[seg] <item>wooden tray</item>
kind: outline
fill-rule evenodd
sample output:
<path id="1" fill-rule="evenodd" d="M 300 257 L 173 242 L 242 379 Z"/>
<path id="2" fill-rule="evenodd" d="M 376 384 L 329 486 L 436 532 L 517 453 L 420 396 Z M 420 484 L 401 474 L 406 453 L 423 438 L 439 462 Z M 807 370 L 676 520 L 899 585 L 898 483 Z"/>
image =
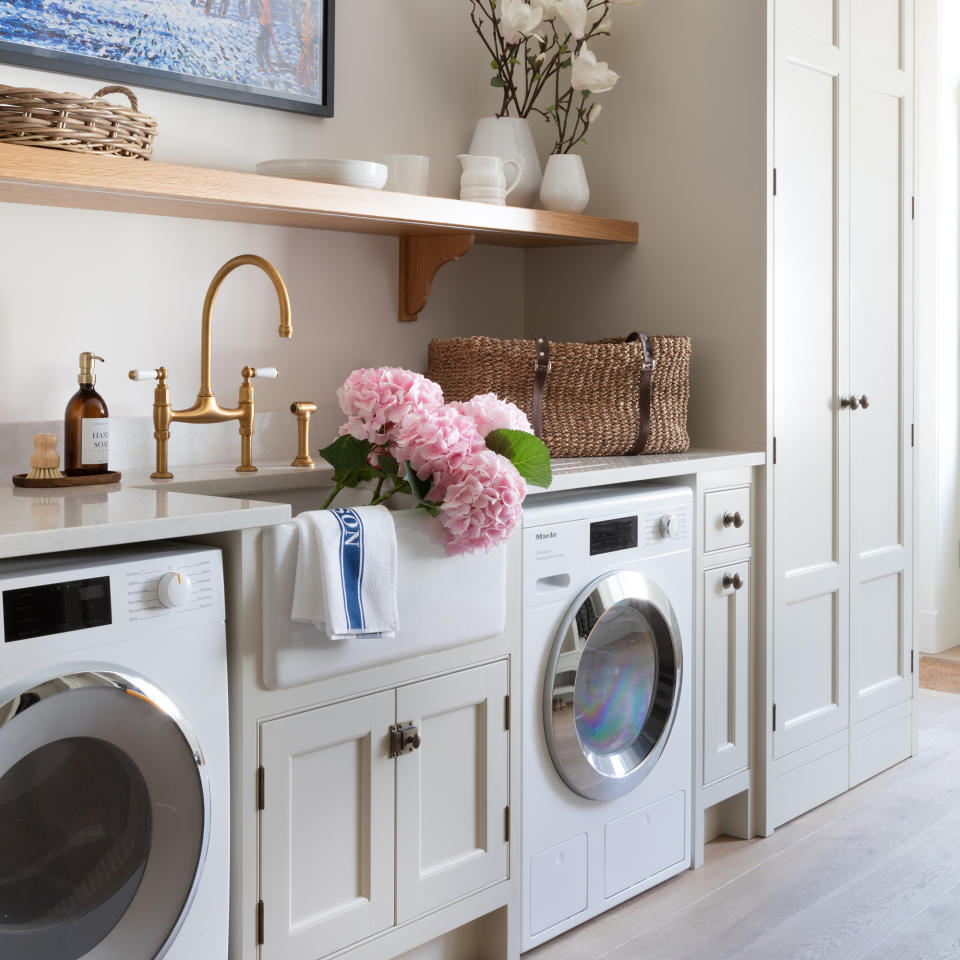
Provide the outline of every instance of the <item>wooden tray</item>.
<path id="1" fill-rule="evenodd" d="M 29 479 L 26 474 L 12 475 L 13 486 L 27 488 L 65 488 L 79 486 L 110 484 L 119 482 L 122 474 L 118 471 L 106 473 L 72 477 L 67 476 L 49 479 Z"/>

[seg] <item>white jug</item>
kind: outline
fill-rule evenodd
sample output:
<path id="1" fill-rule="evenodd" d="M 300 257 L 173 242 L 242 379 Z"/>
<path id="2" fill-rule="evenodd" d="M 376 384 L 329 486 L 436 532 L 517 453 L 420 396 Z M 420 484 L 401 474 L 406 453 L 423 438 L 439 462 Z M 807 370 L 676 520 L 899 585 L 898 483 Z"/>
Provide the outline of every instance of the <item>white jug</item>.
<path id="1" fill-rule="evenodd" d="M 514 190 L 522 177 L 522 168 L 515 160 L 504 160 L 494 156 L 478 156 L 465 154 L 457 156 L 462 168 L 460 187 L 460 199 L 504 206 L 506 196 Z M 508 186 L 505 172 L 507 167 L 514 167 L 515 175 Z"/>

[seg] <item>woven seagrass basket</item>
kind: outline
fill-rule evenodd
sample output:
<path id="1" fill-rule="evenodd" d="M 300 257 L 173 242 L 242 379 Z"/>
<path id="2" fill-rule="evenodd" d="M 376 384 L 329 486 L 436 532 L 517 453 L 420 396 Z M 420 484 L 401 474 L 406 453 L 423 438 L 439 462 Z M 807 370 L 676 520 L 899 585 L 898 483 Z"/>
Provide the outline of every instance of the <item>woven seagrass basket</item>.
<path id="1" fill-rule="evenodd" d="M 92 97 L 0 85 L 0 142 L 5 142 L 150 161 L 158 125 L 155 118 L 140 112 L 136 96 L 124 86 L 107 86 L 97 91 Z M 128 97 L 131 106 L 119 106 L 102 98 L 110 93 L 119 93 Z"/>
<path id="2" fill-rule="evenodd" d="M 645 348 L 637 334 L 629 337 L 591 343 L 549 342 L 549 370 L 544 377 L 542 391 L 542 427 L 539 433 L 554 457 L 588 457 L 682 452 L 688 450 L 687 413 L 689 397 L 689 369 L 692 347 L 689 337 L 653 336 L 646 338 L 653 355 L 652 391 L 643 391 Z M 521 407 L 536 426 L 532 413 L 539 341 L 474 337 L 464 339 L 432 340 L 429 345 L 427 376 L 441 385 L 446 401 L 465 401 L 478 394 L 490 392 Z M 644 436 L 645 396 L 649 396 L 649 433 L 638 451 L 638 436 Z"/>

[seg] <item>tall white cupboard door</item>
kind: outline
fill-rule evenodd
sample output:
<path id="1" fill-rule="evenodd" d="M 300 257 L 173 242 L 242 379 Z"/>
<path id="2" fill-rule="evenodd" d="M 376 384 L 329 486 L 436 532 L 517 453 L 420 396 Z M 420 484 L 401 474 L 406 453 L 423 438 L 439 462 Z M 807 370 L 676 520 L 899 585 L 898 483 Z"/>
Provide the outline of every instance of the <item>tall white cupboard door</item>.
<path id="1" fill-rule="evenodd" d="M 420 729 L 420 749 L 397 758 L 397 894 L 398 922 L 403 922 L 507 877 L 508 855 L 505 819 L 508 796 L 508 735 L 505 722 L 505 697 L 508 692 L 507 662 L 498 662 L 400 688 L 397 692 L 397 721 L 412 721 Z"/>
<path id="2" fill-rule="evenodd" d="M 846 728 L 849 722 L 849 416 L 839 408 L 840 395 L 847 388 L 848 328 L 846 319 L 847 243 L 848 81 L 848 0 L 777 0 L 774 99 L 776 193 L 773 212 L 774 406 L 774 621 L 773 662 L 776 715 L 773 750 L 776 758 Z"/>
<path id="3" fill-rule="evenodd" d="M 858 402 L 849 411 L 851 438 L 851 614 L 852 722 L 861 720 L 911 698 L 910 660 L 912 611 L 912 462 L 911 439 L 912 401 L 912 216 L 911 211 L 913 4 L 910 0 L 853 0 L 851 155 L 851 279 L 850 294 L 851 362 L 850 393 Z"/>
<path id="4" fill-rule="evenodd" d="M 749 763 L 749 662 L 751 605 L 750 561 L 745 561 L 704 572 L 704 638 L 703 783 L 708 784 L 746 768 Z"/>
<path id="5" fill-rule="evenodd" d="M 265 801 L 261 824 L 261 889 L 265 891 L 263 960 L 315 960 L 394 925 L 394 761 L 389 758 L 388 735 L 395 713 L 395 692 L 389 691 L 267 722 L 261 726 L 261 747 L 265 776 Z"/>

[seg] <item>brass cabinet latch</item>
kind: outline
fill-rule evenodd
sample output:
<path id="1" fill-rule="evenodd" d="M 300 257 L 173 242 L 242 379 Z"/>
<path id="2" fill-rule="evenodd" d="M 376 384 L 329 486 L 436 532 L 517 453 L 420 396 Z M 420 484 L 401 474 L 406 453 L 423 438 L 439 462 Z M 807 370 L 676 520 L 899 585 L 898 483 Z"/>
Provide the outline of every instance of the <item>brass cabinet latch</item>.
<path id="1" fill-rule="evenodd" d="M 421 737 L 417 726 L 411 721 L 390 725 L 390 750 L 389 755 L 391 759 L 417 750 L 421 744 Z"/>

